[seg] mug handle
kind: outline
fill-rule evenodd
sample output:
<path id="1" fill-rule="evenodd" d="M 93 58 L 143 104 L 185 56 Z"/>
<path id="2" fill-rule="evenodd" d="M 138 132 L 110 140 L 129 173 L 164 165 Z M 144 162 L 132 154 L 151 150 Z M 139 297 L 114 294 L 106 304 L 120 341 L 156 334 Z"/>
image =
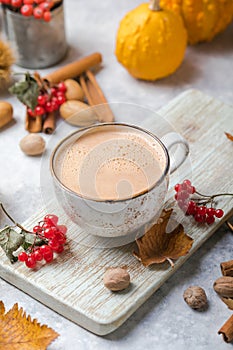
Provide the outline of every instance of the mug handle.
<path id="1" fill-rule="evenodd" d="M 179 134 L 174 132 L 170 132 L 161 138 L 162 143 L 164 144 L 168 151 L 170 158 L 170 171 L 171 175 L 175 170 L 177 170 L 180 165 L 184 162 L 187 157 L 189 153 L 189 145 L 187 141 L 180 135 Z M 178 146 L 177 147 L 171 158 L 170 150 L 174 147 L 174 146 Z"/>

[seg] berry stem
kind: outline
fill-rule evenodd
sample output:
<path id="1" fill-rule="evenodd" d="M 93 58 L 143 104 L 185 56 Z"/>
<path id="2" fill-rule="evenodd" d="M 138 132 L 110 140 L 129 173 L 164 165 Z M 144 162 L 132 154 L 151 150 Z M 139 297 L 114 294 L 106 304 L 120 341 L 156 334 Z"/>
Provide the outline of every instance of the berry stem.
<path id="1" fill-rule="evenodd" d="M 15 226 L 19 227 L 19 228 L 27 233 L 32 233 L 26 229 L 20 224 L 16 222 L 6 210 L 1 202 L 0 201 L 0 206 L 5 215 L 13 222 Z"/>
<path id="2" fill-rule="evenodd" d="M 216 198 L 214 197 L 227 196 L 232 196 L 233 198 L 233 193 L 224 193 L 216 194 L 211 196 L 202 194 L 197 191 L 195 193 L 200 196 L 208 198 L 210 200 Z"/>

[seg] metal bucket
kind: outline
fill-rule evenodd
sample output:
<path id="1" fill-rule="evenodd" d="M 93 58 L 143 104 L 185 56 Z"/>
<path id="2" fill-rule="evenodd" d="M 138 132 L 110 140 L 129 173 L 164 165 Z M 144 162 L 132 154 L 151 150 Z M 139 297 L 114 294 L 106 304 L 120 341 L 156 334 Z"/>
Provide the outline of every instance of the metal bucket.
<path id="1" fill-rule="evenodd" d="M 3 20 L 6 35 L 17 55 L 17 64 L 23 67 L 36 69 L 43 68 L 53 65 L 60 61 L 65 55 L 67 51 L 67 45 L 65 33 L 64 18 L 64 12 L 63 3 L 52 11 L 52 18 L 50 22 L 46 22 L 43 20 L 36 19 L 33 17 L 26 17 L 20 14 L 14 12 L 6 8 L 3 10 L 4 22 Z"/>

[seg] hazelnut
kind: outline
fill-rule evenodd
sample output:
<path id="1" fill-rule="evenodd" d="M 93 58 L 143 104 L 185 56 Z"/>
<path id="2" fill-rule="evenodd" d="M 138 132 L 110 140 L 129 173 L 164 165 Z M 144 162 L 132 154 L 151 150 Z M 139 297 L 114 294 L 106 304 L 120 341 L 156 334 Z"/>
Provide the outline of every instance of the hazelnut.
<path id="1" fill-rule="evenodd" d="M 20 142 L 20 144 L 19 144 L 22 151 L 27 155 L 33 156 L 40 155 L 44 152 L 45 148 L 45 143 L 44 139 L 40 136 L 36 134 L 29 134 L 23 138 Z"/>
<path id="2" fill-rule="evenodd" d="M 183 296 L 183 297 L 185 301 L 191 308 L 196 309 L 204 309 L 207 305 L 207 297 L 205 292 L 204 289 L 198 286 L 191 286 L 185 290 Z"/>
<path id="3" fill-rule="evenodd" d="M 106 271 L 104 275 L 103 280 L 105 287 L 112 291 L 120 291 L 127 288 L 129 286 L 130 282 L 130 276 L 126 269 L 125 269 L 118 267 L 116 268 L 111 268 Z"/>

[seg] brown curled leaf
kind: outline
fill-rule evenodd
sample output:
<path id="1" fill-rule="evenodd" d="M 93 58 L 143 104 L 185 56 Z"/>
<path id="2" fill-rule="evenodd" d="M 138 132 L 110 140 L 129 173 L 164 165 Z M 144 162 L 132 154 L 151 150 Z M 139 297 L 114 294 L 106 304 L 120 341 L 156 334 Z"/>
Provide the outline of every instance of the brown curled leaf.
<path id="1" fill-rule="evenodd" d="M 173 259 L 178 259 L 179 257 L 187 255 L 193 244 L 193 239 L 186 234 L 182 225 L 180 223 L 172 232 L 166 233 L 166 228 L 169 220 L 174 209 L 164 209 L 159 219 L 155 225 L 145 233 L 145 235 L 136 240 L 138 248 L 138 252 L 133 252 L 133 255 L 146 267 L 155 264 L 164 263 L 167 259 L 173 268 L 174 265 Z"/>
<path id="2" fill-rule="evenodd" d="M 233 141 L 233 135 L 229 133 L 225 132 L 226 137 L 230 140 Z"/>

